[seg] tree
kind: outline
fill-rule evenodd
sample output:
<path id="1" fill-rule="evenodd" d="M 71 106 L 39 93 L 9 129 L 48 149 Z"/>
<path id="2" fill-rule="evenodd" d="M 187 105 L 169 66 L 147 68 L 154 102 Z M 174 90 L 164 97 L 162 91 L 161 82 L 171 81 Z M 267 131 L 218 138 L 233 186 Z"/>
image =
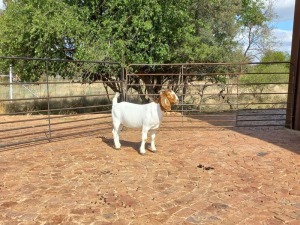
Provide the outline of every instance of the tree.
<path id="1" fill-rule="evenodd" d="M 238 15 L 237 20 L 241 27 L 240 30 L 240 41 L 245 47 L 244 56 L 250 60 L 259 60 L 261 55 L 268 50 L 272 50 L 272 48 L 275 44 L 274 38 L 271 33 L 272 29 L 269 23 L 275 16 L 273 9 L 273 0 L 242 0 L 242 7 L 240 12 Z"/>
<path id="2" fill-rule="evenodd" d="M 86 41 L 85 35 L 90 31 L 89 27 L 85 26 L 85 19 L 89 12 L 85 9 L 80 9 L 76 6 L 71 6 L 61 1 L 53 1 L 47 0 L 33 1 L 26 0 L 22 1 L 7 1 L 7 6 L 4 12 L 1 16 L 0 31 L 0 55 L 23 56 L 39 58 L 49 58 L 72 59 L 78 46 L 82 46 Z M 35 81 L 42 75 L 42 71 L 37 71 L 37 68 L 44 69 L 44 68 L 37 66 L 35 62 L 20 64 L 15 68 L 22 71 L 21 75 L 21 79 Z"/>
<path id="3" fill-rule="evenodd" d="M 287 53 L 286 53 L 279 51 L 273 51 L 269 50 L 265 52 L 261 59 L 261 62 L 286 62 L 290 61 L 290 55 Z"/>
<path id="4" fill-rule="evenodd" d="M 288 83 L 289 63 L 282 63 L 289 61 L 289 56 L 283 52 L 275 51 L 271 51 L 269 50 L 264 53 L 261 60 L 262 64 L 259 64 L 249 69 L 248 74 L 242 75 L 240 81 L 247 86 L 244 87 L 248 91 L 255 97 L 258 97 L 259 102 L 263 102 L 263 93 L 265 90 L 269 90 L 276 85 L 280 85 Z M 276 73 L 273 72 L 276 71 Z"/>
<path id="5" fill-rule="evenodd" d="M 189 14 L 190 18 L 189 23 L 189 32 L 186 34 L 184 43 L 180 47 L 176 49 L 176 61 L 197 62 L 224 62 L 233 60 L 235 51 L 238 43 L 234 40 L 239 28 L 235 22 L 237 13 L 239 12 L 240 6 L 239 1 L 234 0 L 214 1 L 216 0 L 206 1 L 193 0 L 189 8 Z"/>
<path id="6" fill-rule="evenodd" d="M 84 18 L 89 11 L 84 10 L 80 10 L 76 7 L 71 6 L 59 1 L 42 0 L 38 1 L 27 1 L 18 1 L 8 4 L 8 5 L 1 19 L 1 30 L 0 30 L 2 38 L 0 44 L 0 49 L 7 55 L 29 56 L 34 57 L 64 58 L 68 57 L 68 52 L 72 50 L 75 44 L 80 45 L 82 38 L 88 31 L 86 28 Z"/>
<path id="7" fill-rule="evenodd" d="M 259 4 L 262 0 L 222 0 L 211 0 L 207 1 L 191 0 L 155 0 L 151 1 L 135 0 L 92 0 L 88 1 L 76 0 L 65 0 L 61 1 L 55 0 L 5 0 L 6 8 L 0 18 L 0 54 L 21 56 L 89 60 L 104 60 L 121 62 L 123 66 L 134 63 L 207 62 L 233 61 L 237 59 L 238 43 L 236 37 L 241 25 L 245 26 L 247 21 L 253 21 L 252 14 L 262 15 Z M 157 93 L 161 85 L 172 78 L 164 77 L 137 76 L 132 78 L 132 88 L 141 93 L 146 92 L 136 85 L 140 80 L 151 85 L 146 87 L 146 91 L 150 94 Z M 37 66 L 33 64 L 19 65 L 23 80 L 37 80 L 42 73 L 31 73 Z M 99 68 L 90 73 L 83 69 L 84 79 L 112 79 L 118 73 L 110 74 Z M 145 73 L 149 70 L 159 72 L 170 72 L 157 67 L 139 67 L 137 73 Z M 206 72 L 216 72 L 219 68 L 209 67 Z M 118 88 L 111 82 L 110 86 L 114 91 Z M 216 77 L 215 82 L 222 82 L 222 77 Z M 260 25 L 268 18 L 262 17 Z M 72 72 L 63 74 L 65 76 L 72 76 Z M 62 71 L 69 71 L 63 67 Z"/>

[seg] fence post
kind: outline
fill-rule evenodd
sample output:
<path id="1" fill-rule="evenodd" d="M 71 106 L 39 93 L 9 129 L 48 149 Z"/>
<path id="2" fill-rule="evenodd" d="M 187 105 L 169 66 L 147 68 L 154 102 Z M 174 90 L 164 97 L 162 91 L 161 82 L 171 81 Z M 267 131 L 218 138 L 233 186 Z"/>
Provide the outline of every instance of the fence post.
<path id="1" fill-rule="evenodd" d="M 48 141 L 50 142 L 52 137 L 50 136 L 52 136 L 51 131 L 51 120 L 50 103 L 50 99 L 49 82 L 49 78 L 48 67 L 48 63 L 49 62 L 45 61 L 46 76 L 46 80 L 47 96 L 47 103 L 48 119 L 48 128 L 49 134 Z"/>
<path id="2" fill-rule="evenodd" d="M 127 88 L 128 80 L 128 74 L 127 67 L 122 67 L 122 82 L 123 84 L 122 88 L 123 100 L 126 101 L 127 101 L 127 90 L 128 86 Z"/>
<path id="3" fill-rule="evenodd" d="M 239 125 L 238 121 L 239 119 L 239 96 L 240 98 L 239 92 L 239 88 L 240 76 L 242 75 L 243 71 L 244 67 L 243 69 L 243 65 L 241 62 L 239 65 L 239 75 L 238 73 L 237 78 L 235 82 L 236 82 L 236 99 L 237 97 L 236 104 L 236 116 L 235 127 L 238 127 Z"/>
<path id="4" fill-rule="evenodd" d="M 13 84 L 12 86 L 13 80 L 13 71 L 11 63 L 10 66 L 9 76 L 10 88 L 10 101 L 12 104 L 13 96 Z"/>
<path id="5" fill-rule="evenodd" d="M 183 107 L 185 94 L 184 91 L 185 93 L 184 89 L 186 84 L 185 85 L 184 78 L 184 67 L 185 66 L 181 65 L 181 69 L 180 74 L 182 79 L 181 83 L 184 85 L 182 85 L 182 89 L 181 104 L 181 125 L 183 126 L 184 108 Z M 180 76 L 179 79 L 180 81 Z"/>

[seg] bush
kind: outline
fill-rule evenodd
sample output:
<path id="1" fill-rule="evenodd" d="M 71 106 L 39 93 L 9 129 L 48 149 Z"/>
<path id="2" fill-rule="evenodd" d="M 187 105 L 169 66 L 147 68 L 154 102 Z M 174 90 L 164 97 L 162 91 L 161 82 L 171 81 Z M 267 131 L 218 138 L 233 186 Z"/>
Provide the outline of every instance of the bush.
<path id="1" fill-rule="evenodd" d="M 288 83 L 289 76 L 288 72 L 289 72 L 288 68 L 285 65 L 281 64 L 273 64 L 269 65 L 260 65 L 250 69 L 247 74 L 242 75 L 240 78 L 240 84 L 244 84 L 244 88 L 255 96 L 259 95 L 260 96 L 265 91 L 269 90 L 277 84 L 280 85 L 283 83 Z"/>

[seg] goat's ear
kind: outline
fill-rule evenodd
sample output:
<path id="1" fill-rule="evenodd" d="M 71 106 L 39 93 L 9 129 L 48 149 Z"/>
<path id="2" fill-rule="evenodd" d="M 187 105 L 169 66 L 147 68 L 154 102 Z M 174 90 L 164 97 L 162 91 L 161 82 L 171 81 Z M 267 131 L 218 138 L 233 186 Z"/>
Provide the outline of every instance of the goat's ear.
<path id="1" fill-rule="evenodd" d="M 175 104 L 177 100 L 176 101 L 176 96 L 174 95 L 175 93 L 173 91 L 169 90 L 165 92 L 165 94 L 171 104 Z"/>
<path id="2" fill-rule="evenodd" d="M 165 93 L 161 93 L 160 96 L 160 101 L 161 101 L 160 103 L 163 108 L 167 111 L 171 111 L 171 104 Z"/>

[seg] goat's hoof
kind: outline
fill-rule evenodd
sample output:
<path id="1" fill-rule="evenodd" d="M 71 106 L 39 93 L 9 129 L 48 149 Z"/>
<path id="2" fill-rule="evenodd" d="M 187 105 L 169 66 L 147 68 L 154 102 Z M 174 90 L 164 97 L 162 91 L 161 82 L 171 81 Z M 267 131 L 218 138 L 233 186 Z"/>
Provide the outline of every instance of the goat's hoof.
<path id="1" fill-rule="evenodd" d="M 150 147 L 150 151 L 154 153 L 156 153 L 157 149 L 154 147 Z"/>
<path id="2" fill-rule="evenodd" d="M 141 155 L 145 155 L 145 151 L 139 151 L 140 156 Z"/>
<path id="3" fill-rule="evenodd" d="M 115 146 L 115 150 L 120 150 L 121 148 L 121 146 Z"/>

